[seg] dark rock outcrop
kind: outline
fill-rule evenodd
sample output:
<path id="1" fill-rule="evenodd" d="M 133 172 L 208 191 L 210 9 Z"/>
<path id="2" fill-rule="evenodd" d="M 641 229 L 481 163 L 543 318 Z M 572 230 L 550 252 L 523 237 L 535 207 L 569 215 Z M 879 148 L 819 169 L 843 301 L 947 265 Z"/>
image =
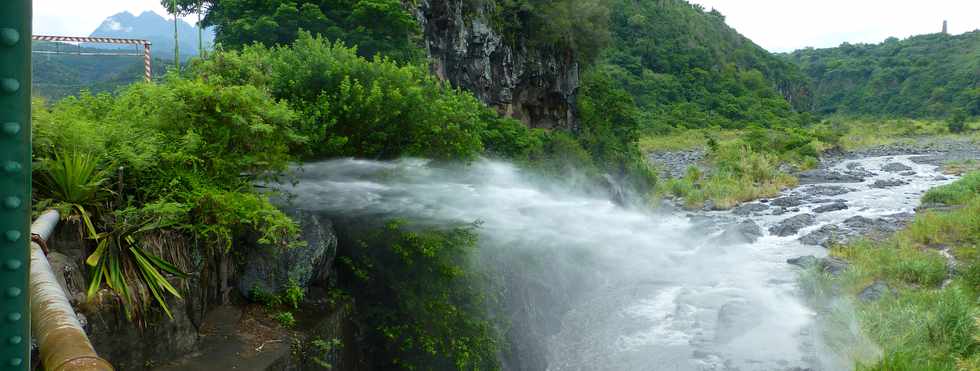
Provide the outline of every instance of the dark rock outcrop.
<path id="1" fill-rule="evenodd" d="M 781 207 L 794 207 L 802 205 L 804 202 L 802 198 L 795 196 L 785 196 L 772 200 L 770 203 L 771 205 Z"/>
<path id="2" fill-rule="evenodd" d="M 888 285 L 881 281 L 877 281 L 862 290 L 858 295 L 858 299 L 865 302 L 869 302 L 878 300 L 891 291 Z"/>
<path id="3" fill-rule="evenodd" d="M 246 258 L 238 282 L 239 291 L 248 297 L 255 290 L 262 293 L 279 293 L 292 281 L 305 290 L 314 279 L 321 280 L 326 278 L 337 252 L 337 238 L 330 221 L 310 212 L 304 211 L 291 211 L 287 213 L 300 223 L 301 233 L 305 246 L 286 248 L 258 244 L 247 247 Z"/>
<path id="4" fill-rule="evenodd" d="M 861 183 L 864 179 L 862 176 L 853 174 L 847 174 L 824 169 L 818 169 L 801 173 L 797 176 L 801 184 L 834 183 Z"/>
<path id="5" fill-rule="evenodd" d="M 877 180 L 869 187 L 873 188 L 877 188 L 881 189 L 894 187 L 909 184 L 906 181 L 898 179 L 891 179 L 887 180 Z"/>
<path id="6" fill-rule="evenodd" d="M 758 240 L 763 234 L 761 227 L 752 220 L 746 220 L 739 223 L 728 226 L 718 238 L 719 242 L 736 243 L 752 243 Z"/>
<path id="7" fill-rule="evenodd" d="M 749 203 L 740 205 L 733 209 L 732 213 L 736 215 L 744 216 L 752 214 L 761 212 L 770 209 L 768 205 L 761 203 Z"/>
<path id="8" fill-rule="evenodd" d="M 770 228 L 769 232 L 774 235 L 782 237 L 793 235 L 797 233 L 802 229 L 815 223 L 816 219 L 814 215 L 810 214 L 800 214 L 787 219 Z"/>
<path id="9" fill-rule="evenodd" d="M 908 166 L 901 163 L 895 162 L 894 162 L 883 165 L 881 168 L 882 171 L 893 173 L 897 173 L 912 170 L 912 168 Z"/>
<path id="10" fill-rule="evenodd" d="M 814 212 L 819 213 L 823 213 L 842 210 L 849 209 L 845 202 L 833 202 L 825 205 L 820 206 L 813 209 Z"/>
<path id="11" fill-rule="evenodd" d="M 491 7 L 496 6 L 492 1 L 475 4 L 461 0 L 420 0 L 413 12 L 423 31 L 424 40 L 434 74 L 458 87 L 469 91 L 482 101 L 502 113 L 520 120 L 532 127 L 570 129 L 576 129 L 576 96 L 579 85 L 579 65 L 570 51 L 556 48 L 533 48 L 526 39 L 509 40 L 494 28 Z"/>
<path id="12" fill-rule="evenodd" d="M 817 258 L 811 255 L 788 259 L 786 263 L 806 269 L 810 269 L 816 267 L 823 272 L 834 276 L 838 276 L 846 270 L 848 266 L 846 262 L 837 258 L 829 256 L 824 258 Z"/>

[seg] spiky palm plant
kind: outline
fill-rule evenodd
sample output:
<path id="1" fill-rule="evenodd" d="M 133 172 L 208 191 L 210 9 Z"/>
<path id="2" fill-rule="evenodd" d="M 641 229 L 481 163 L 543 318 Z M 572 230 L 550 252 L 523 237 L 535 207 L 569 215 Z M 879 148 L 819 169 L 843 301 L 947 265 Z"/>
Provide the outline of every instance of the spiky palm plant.
<path id="1" fill-rule="evenodd" d="M 182 298 L 162 272 L 181 277 L 185 276 L 174 265 L 143 249 L 138 242 L 139 235 L 164 226 L 148 221 L 135 223 L 117 213 L 108 220 L 114 220 L 111 231 L 99 233 L 93 220 L 93 213 L 97 213 L 111 192 L 107 187 L 109 175 L 96 156 L 84 152 L 68 151 L 41 162 L 35 178 L 35 186 L 39 196 L 47 199 L 49 203 L 64 211 L 64 215 L 81 219 L 85 227 L 87 238 L 95 242 L 96 248 L 85 261 L 91 268 L 92 274 L 87 294 L 90 299 L 97 293 L 103 282 L 121 298 L 128 318 L 142 311 L 151 300 L 155 300 L 168 316 L 173 317 L 162 295 L 168 292 L 178 298 Z"/>

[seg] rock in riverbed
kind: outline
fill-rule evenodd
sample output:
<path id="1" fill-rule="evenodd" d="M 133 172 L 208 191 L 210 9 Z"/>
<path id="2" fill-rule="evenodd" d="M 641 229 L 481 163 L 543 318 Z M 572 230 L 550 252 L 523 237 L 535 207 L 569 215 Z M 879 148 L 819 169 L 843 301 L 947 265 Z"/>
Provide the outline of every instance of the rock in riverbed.
<path id="1" fill-rule="evenodd" d="M 891 179 L 887 180 L 877 180 L 869 187 L 873 188 L 877 188 L 881 189 L 894 187 L 908 184 L 908 182 L 898 179 Z"/>
<path id="2" fill-rule="evenodd" d="M 769 209 L 768 205 L 761 203 L 749 203 L 740 205 L 731 212 L 736 215 L 744 216 L 749 215 L 754 213 L 758 213 Z"/>
<path id="3" fill-rule="evenodd" d="M 769 232 L 774 235 L 782 237 L 793 235 L 797 233 L 802 229 L 815 223 L 816 219 L 814 215 L 810 214 L 801 214 L 789 218 L 770 228 Z"/>
<path id="4" fill-rule="evenodd" d="M 817 213 L 823 213 L 842 210 L 848 209 L 846 203 L 838 201 L 814 208 L 813 211 Z"/>
<path id="5" fill-rule="evenodd" d="M 797 176 L 801 184 L 835 183 L 861 183 L 864 179 L 861 175 L 846 174 L 825 169 L 818 169 L 801 173 Z"/>
<path id="6" fill-rule="evenodd" d="M 912 170 L 912 168 L 908 166 L 901 163 L 894 162 L 883 165 L 880 170 L 887 172 L 896 173 Z"/>
<path id="7" fill-rule="evenodd" d="M 890 286 L 881 281 L 877 281 L 872 284 L 861 291 L 858 295 L 858 299 L 865 302 L 869 302 L 878 300 L 886 294 L 891 292 Z"/>
<path id="8" fill-rule="evenodd" d="M 815 266 L 823 272 L 836 276 L 841 274 L 849 266 L 846 262 L 835 257 L 817 258 L 811 255 L 788 259 L 786 263 L 806 269 L 809 269 Z"/>
<path id="9" fill-rule="evenodd" d="M 719 238 L 721 241 L 733 243 L 753 243 L 762 236 L 762 229 L 753 220 L 746 220 L 739 223 L 728 226 Z"/>

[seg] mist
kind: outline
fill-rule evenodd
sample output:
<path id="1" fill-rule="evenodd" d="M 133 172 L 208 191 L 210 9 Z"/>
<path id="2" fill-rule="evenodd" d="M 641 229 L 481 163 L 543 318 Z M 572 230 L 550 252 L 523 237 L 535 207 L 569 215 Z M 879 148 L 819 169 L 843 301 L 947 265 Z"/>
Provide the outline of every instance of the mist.
<path id="1" fill-rule="evenodd" d="M 855 362 L 824 343 L 827 330 L 816 311 L 808 306 L 799 286 L 800 269 L 787 264 L 786 259 L 802 255 L 826 256 L 824 248 L 802 245 L 794 238 L 771 236 L 760 230 L 758 237 L 739 232 L 747 219 L 725 212 L 687 213 L 671 209 L 656 210 L 642 205 L 622 206 L 597 192 L 576 189 L 526 173 L 512 164 L 484 159 L 469 165 L 437 165 L 416 158 L 387 162 L 348 159 L 302 165 L 294 183 L 279 185 L 295 206 L 331 215 L 368 220 L 403 218 L 427 227 L 480 222 L 477 265 L 499 279 L 504 291 L 500 316 L 509 320 L 505 335 L 509 346 L 500 357 L 505 370 L 703 370 L 848 369 Z M 847 303 L 834 302 L 836 327 L 844 332 L 836 338 L 861 337 Z M 914 202 L 886 196 L 880 201 L 905 208 Z M 784 217 L 760 216 L 753 219 L 765 228 Z M 877 199 L 857 192 L 851 203 Z M 842 343 L 857 344 L 865 342 L 849 340 Z M 855 211 L 833 217 L 842 219 Z M 924 190 L 929 184 L 914 185 Z"/>

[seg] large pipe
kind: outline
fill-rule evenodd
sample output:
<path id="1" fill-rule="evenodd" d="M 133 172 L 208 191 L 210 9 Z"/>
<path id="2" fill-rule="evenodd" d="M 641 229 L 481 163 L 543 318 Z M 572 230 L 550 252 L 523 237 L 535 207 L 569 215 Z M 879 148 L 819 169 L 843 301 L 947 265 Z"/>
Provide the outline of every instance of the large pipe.
<path id="1" fill-rule="evenodd" d="M 37 341 L 43 366 L 46 371 L 113 371 L 111 364 L 98 356 L 82 327 L 65 293 L 59 284 L 41 247 L 32 241 L 31 245 L 30 290 L 31 322 L 33 335 Z M 60 218 L 58 211 L 50 210 L 38 218 L 31 226 L 32 233 L 39 235 L 46 241 L 57 225 Z"/>

